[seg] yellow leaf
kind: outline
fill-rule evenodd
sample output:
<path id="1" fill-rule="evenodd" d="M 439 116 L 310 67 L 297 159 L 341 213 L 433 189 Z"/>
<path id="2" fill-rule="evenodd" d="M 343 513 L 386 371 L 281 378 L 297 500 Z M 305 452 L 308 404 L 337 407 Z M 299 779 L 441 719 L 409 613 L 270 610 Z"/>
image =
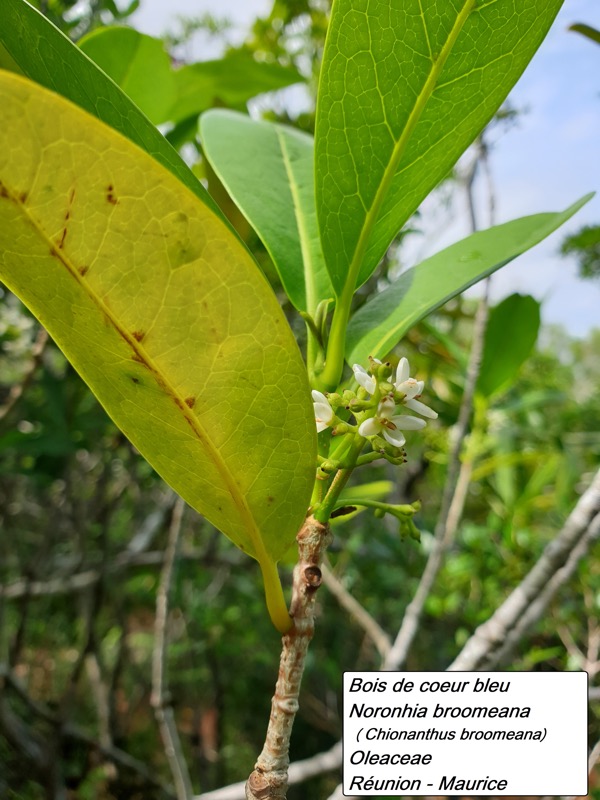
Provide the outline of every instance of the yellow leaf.
<path id="1" fill-rule="evenodd" d="M 163 478 L 194 507 L 260 563 L 267 586 L 268 603 L 279 628 L 287 626 L 275 564 L 291 544 L 308 506 L 313 479 L 316 437 L 306 373 L 296 343 L 271 290 L 250 255 L 221 219 L 168 171 L 123 136 L 64 99 L 17 75 L 0 71 L 0 278 L 39 318 L 116 423 Z"/>

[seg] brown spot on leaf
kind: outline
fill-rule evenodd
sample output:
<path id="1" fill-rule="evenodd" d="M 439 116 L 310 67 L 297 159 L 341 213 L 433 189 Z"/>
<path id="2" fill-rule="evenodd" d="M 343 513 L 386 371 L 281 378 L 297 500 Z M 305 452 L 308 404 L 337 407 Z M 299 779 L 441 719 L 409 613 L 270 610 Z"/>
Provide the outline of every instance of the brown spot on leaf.
<path id="1" fill-rule="evenodd" d="M 9 198 L 9 194 L 4 184 L 0 183 L 0 197 L 6 198 L 8 199 Z"/>
<path id="2" fill-rule="evenodd" d="M 85 266 L 80 266 L 78 269 L 79 274 L 83 277 L 86 275 L 89 270 L 89 266 L 83 265 Z"/>
<path id="3" fill-rule="evenodd" d="M 110 204 L 115 205 L 118 203 L 118 200 L 114 193 L 114 188 L 112 184 L 108 184 L 106 191 L 106 199 Z"/>
<path id="4" fill-rule="evenodd" d="M 196 400 L 195 398 L 190 396 L 190 397 L 185 398 L 185 403 L 189 408 L 193 408 L 195 404 Z"/>
<path id="5" fill-rule="evenodd" d="M 144 366 L 148 366 L 144 359 L 137 353 L 135 351 L 132 357 L 132 360 L 143 365 Z"/>
<path id="6" fill-rule="evenodd" d="M 52 246 L 51 246 L 49 251 L 51 256 L 55 257 L 56 258 L 60 258 L 59 254 L 56 248 Z"/>
<path id="7" fill-rule="evenodd" d="M 135 384 L 139 384 L 140 383 L 140 379 L 138 377 L 134 376 L 130 376 L 131 381 Z"/>
<path id="8" fill-rule="evenodd" d="M 19 195 L 19 199 L 22 204 L 23 204 L 27 201 L 28 197 L 28 196 L 27 192 L 23 192 Z"/>
<path id="9" fill-rule="evenodd" d="M 272 504 L 274 501 L 274 497 L 272 496 L 268 496 L 267 499 L 268 504 Z"/>
<path id="10" fill-rule="evenodd" d="M 63 248 L 64 244 L 67 234 L 67 228 L 65 227 L 64 226 L 61 237 L 58 243 L 58 248 L 61 249 Z"/>
<path id="11" fill-rule="evenodd" d="M 186 415 L 188 414 L 185 414 L 183 418 L 186 422 L 187 425 L 192 429 L 192 433 L 196 436 L 198 435 L 194 423 L 195 422 Z M 183 406 L 183 402 L 180 407 L 183 412 Z"/>
<path id="12" fill-rule="evenodd" d="M 136 341 L 141 342 L 145 336 L 145 332 L 137 330 L 132 332 L 132 336 Z"/>

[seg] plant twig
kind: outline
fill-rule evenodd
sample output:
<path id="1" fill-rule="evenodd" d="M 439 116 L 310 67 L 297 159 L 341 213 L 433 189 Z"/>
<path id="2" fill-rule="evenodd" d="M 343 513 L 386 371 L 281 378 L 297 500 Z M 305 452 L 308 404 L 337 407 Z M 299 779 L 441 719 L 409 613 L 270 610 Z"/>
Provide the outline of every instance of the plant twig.
<path id="1" fill-rule="evenodd" d="M 282 637 L 282 648 L 279 672 L 271 707 L 271 713 L 264 746 L 255 766 L 246 783 L 245 792 L 247 800 L 285 800 L 288 783 L 289 746 L 292 727 L 298 708 L 298 699 L 308 646 L 314 632 L 314 616 L 316 592 L 322 582 L 321 562 L 332 537 L 328 525 L 319 522 L 312 517 L 308 517 L 297 536 L 299 559 L 294 569 L 290 612 L 293 622 L 291 630 Z"/>
<path id="2" fill-rule="evenodd" d="M 106 748 L 112 747 L 113 743 L 110 726 L 110 706 L 107 686 L 103 678 L 98 655 L 95 651 L 87 654 L 85 661 L 85 665 L 89 682 L 94 696 L 97 712 L 99 737 L 99 741 L 102 746 Z"/>
<path id="3" fill-rule="evenodd" d="M 22 577 L 4 586 L 0 585 L 0 598 L 11 600 L 22 598 L 26 596 L 33 598 L 83 592 L 101 580 L 102 574 L 99 568 L 93 567 L 73 574 L 44 581 L 39 580 L 35 581 Z M 125 551 L 108 562 L 106 571 L 113 575 L 129 568 L 163 566 L 165 555 L 163 551 L 152 551 L 140 553 L 132 553 Z M 200 549 L 194 549 L 180 554 L 179 559 L 190 561 L 209 561 L 206 552 Z M 217 563 L 231 566 L 237 566 L 240 560 L 236 554 L 221 554 Z M 210 563 L 214 563 L 214 559 L 210 559 Z"/>
<path id="4" fill-rule="evenodd" d="M 321 567 L 323 577 L 323 581 L 331 593 L 340 604 L 364 631 L 375 646 L 382 658 L 386 658 L 391 648 L 391 641 L 389 636 L 378 623 L 369 613 L 348 591 L 330 568 L 325 560 Z"/>
<path id="5" fill-rule="evenodd" d="M 579 561 L 588 551 L 592 543 L 600 537 L 600 469 L 590 486 L 580 498 L 558 535 L 547 545 L 539 559 L 521 583 L 512 592 L 491 617 L 476 630 L 448 669 L 456 671 L 467 670 L 493 670 L 508 657 L 533 624 L 537 622 L 558 590 L 573 573 Z"/>
<path id="6" fill-rule="evenodd" d="M 62 739 L 76 741 L 100 753 L 105 757 L 119 766 L 136 774 L 149 786 L 160 788 L 161 796 L 169 800 L 174 800 L 172 795 L 160 782 L 152 772 L 143 762 L 139 761 L 124 751 L 114 746 L 106 747 L 77 725 L 62 721 L 59 716 L 45 705 L 31 698 L 23 685 L 14 675 L 8 666 L 0 663 L 0 690 L 3 684 L 12 690 L 26 705 L 32 713 L 53 727 Z M 28 751 L 33 743 L 37 748 L 29 753 L 30 758 L 39 760 L 39 767 L 45 768 L 43 748 L 43 742 L 39 734 L 31 730 L 30 734 L 23 724 L 19 719 L 19 730 L 23 736 L 27 735 L 31 741 L 26 744 Z M 9 711 L 6 701 L 2 707 L 3 712 Z M 14 722 L 14 715 L 10 718 Z"/>
<path id="7" fill-rule="evenodd" d="M 0 407 L 0 420 L 4 419 L 13 409 L 31 382 L 36 371 L 41 361 L 48 339 L 48 333 L 44 328 L 40 328 L 35 341 L 32 346 L 30 356 L 31 360 L 27 370 L 20 382 L 12 386 L 5 402 Z"/>
<path id="8" fill-rule="evenodd" d="M 342 762 L 342 742 L 340 741 L 328 750 L 306 759 L 300 760 L 290 764 L 288 772 L 288 786 L 296 785 L 327 772 L 339 769 Z M 240 782 L 195 796 L 192 800 L 245 800 L 245 782 Z"/>
<path id="9" fill-rule="evenodd" d="M 191 800 L 193 793 L 191 780 L 182 748 L 167 688 L 166 670 L 167 654 L 167 626 L 169 610 L 169 596 L 185 506 L 184 500 L 178 498 L 173 509 L 166 550 L 157 593 L 154 646 L 152 660 L 152 690 L 150 702 L 156 717 L 164 747 L 165 753 L 172 775 L 178 800 Z"/>

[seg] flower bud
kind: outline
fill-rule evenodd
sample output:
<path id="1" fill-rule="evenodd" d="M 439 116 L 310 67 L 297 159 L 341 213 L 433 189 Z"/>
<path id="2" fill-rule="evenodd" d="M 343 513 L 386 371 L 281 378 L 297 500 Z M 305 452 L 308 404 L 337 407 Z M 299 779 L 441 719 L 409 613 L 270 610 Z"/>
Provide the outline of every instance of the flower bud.
<path id="1" fill-rule="evenodd" d="M 335 436 L 345 434 L 351 432 L 352 427 L 346 423 L 340 421 L 332 430 L 332 435 Z"/>
<path id="2" fill-rule="evenodd" d="M 339 468 L 339 462 L 331 459 L 327 459 L 321 463 L 320 468 L 322 470 L 326 473 L 331 473 L 335 471 Z"/>
<path id="3" fill-rule="evenodd" d="M 347 403 L 340 394 L 336 393 L 328 393 L 327 398 L 331 406 L 334 411 L 338 410 L 341 407 L 346 407 Z"/>

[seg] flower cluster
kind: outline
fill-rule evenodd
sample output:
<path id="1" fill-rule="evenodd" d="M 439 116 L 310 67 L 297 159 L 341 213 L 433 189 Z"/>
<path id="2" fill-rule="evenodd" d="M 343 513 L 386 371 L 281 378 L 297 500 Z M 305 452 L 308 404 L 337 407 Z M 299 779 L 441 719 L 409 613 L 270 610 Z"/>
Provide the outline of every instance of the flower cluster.
<path id="1" fill-rule="evenodd" d="M 437 419 L 437 413 L 419 400 L 425 384 L 411 377 L 408 359 L 401 358 L 394 376 L 390 375 L 390 367 L 377 359 L 372 359 L 370 372 L 356 363 L 353 367 L 354 376 L 359 386 L 358 392 L 345 392 L 343 398 L 338 395 L 326 395 L 315 389 L 312 393 L 317 429 L 318 433 L 331 426 L 334 433 L 347 432 L 352 429 L 365 438 L 382 437 L 391 446 L 401 449 L 406 440 L 403 431 L 424 429 L 427 420 L 421 418 Z M 354 413 L 358 427 L 353 426 L 337 417 L 335 411 L 342 405 Z M 396 413 L 402 406 L 420 416 Z"/>

